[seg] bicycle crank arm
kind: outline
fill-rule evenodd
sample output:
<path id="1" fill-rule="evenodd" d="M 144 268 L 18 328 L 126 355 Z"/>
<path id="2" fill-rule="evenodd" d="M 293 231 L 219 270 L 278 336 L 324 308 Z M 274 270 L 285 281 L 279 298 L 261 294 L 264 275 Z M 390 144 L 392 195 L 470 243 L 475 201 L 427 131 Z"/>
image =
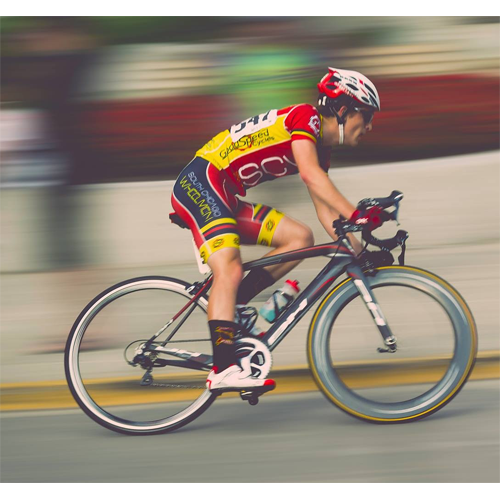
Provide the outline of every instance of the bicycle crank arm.
<path id="1" fill-rule="evenodd" d="M 378 353 L 394 353 L 397 349 L 397 339 L 392 333 L 380 307 L 372 291 L 366 278 L 358 265 L 349 265 L 347 269 L 347 274 L 351 277 L 375 323 L 382 336 L 386 348 L 377 348 Z"/>

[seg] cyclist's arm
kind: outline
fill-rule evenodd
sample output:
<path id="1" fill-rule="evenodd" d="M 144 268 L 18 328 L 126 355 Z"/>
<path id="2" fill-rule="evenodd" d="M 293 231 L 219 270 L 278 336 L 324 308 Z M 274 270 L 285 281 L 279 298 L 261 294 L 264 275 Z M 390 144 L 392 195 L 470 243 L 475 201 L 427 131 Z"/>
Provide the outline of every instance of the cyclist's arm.
<path id="1" fill-rule="evenodd" d="M 315 144 L 311 141 L 305 140 L 301 140 L 292 142 L 292 150 L 301 178 L 307 187 L 315 207 L 319 220 L 332 239 L 336 241 L 337 237 L 331 223 L 341 215 L 347 220 L 356 209 L 338 190 L 323 169 L 320 167 Z M 355 250 L 358 253 L 362 251 L 362 244 L 350 233 L 349 239 Z"/>

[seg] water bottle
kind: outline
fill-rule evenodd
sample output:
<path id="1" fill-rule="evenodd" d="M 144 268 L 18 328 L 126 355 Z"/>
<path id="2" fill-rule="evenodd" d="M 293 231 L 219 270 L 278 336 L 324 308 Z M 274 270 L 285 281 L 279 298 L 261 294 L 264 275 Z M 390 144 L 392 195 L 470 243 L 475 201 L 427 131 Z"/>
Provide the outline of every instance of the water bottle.
<path id="1" fill-rule="evenodd" d="M 300 290 L 298 286 L 298 281 L 287 280 L 282 288 L 275 291 L 265 304 L 260 308 L 259 314 L 267 321 L 271 323 L 275 322 L 281 313 L 294 299 L 298 294 Z"/>

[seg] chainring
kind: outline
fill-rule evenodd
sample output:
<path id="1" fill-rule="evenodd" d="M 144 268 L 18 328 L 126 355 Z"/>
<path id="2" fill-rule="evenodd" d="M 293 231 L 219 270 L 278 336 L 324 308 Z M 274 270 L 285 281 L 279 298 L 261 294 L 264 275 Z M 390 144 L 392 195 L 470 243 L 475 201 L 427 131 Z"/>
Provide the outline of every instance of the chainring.
<path id="1" fill-rule="evenodd" d="M 253 377 L 261 379 L 265 379 L 271 370 L 272 364 L 272 357 L 269 349 L 264 342 L 252 337 L 244 337 L 236 340 L 236 354 L 239 364 L 244 371 L 250 371 Z"/>

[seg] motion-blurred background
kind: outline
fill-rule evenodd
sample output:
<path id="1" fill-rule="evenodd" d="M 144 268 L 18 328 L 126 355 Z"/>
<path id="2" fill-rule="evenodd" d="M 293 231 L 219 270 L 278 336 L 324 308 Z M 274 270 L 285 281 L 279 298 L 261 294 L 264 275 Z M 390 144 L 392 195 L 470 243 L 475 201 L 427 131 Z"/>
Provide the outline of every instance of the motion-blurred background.
<path id="1" fill-rule="evenodd" d="M 382 112 L 376 115 L 373 130 L 357 149 L 335 149 L 329 175 L 353 203 L 367 196 L 386 196 L 395 188 L 405 193 L 401 214 L 402 227 L 410 232 L 407 261 L 445 277 L 462 293 L 474 313 L 480 335 L 479 351 L 499 353 L 499 220 L 500 18 L 492 17 L 217 17 L 1 17 L 0 203 L 1 311 L 1 383 L 30 386 L 39 381 L 64 381 L 62 358 L 66 338 L 76 316 L 94 296 L 118 281 L 145 274 L 171 275 L 188 281 L 199 279 L 188 232 L 172 226 L 169 221 L 171 183 L 200 146 L 220 131 L 245 118 L 272 109 L 302 102 L 316 103 L 316 84 L 330 66 L 360 71 L 374 81 L 381 96 Z M 17 440 L 2 450 L 6 480 L 58 480 L 58 470 L 64 470 L 65 478 L 82 479 L 72 461 L 58 459 L 38 434 L 22 448 Z M 297 176 L 253 188 L 248 199 L 270 204 L 311 225 L 318 244 L 328 238 L 317 220 L 307 191 Z M 471 474 L 466 479 L 498 480 L 498 422 L 487 429 L 465 420 L 456 431 L 468 436 L 471 428 L 485 431 L 495 447 L 491 456 L 480 446 L 473 465 L 453 468 L 440 477 L 445 461 L 436 462 L 431 473 L 424 467 L 432 453 L 407 469 L 410 480 L 458 479 L 465 468 Z M 305 319 L 275 353 L 275 365 L 305 365 Z M 308 261 L 293 273 L 304 285 L 325 263 Z M 109 471 L 89 461 L 89 481 Z M 133 480 L 125 468 L 104 479 Z M 263 248 L 245 250 L 244 256 L 262 255 Z M 391 482 L 394 468 L 378 471 Z M 39 446 L 41 460 L 32 454 L 31 446 Z M 417 432 L 408 442 L 418 445 L 420 438 Z M 475 407 L 492 403 L 489 395 Z M 107 339 L 93 347 L 105 348 Z M 311 480 L 331 477 L 311 475 Z"/>
<path id="2" fill-rule="evenodd" d="M 71 187 L 112 182 L 174 179 L 196 150 L 218 132 L 248 116 L 295 103 L 316 101 L 316 84 L 329 66 L 358 70 L 373 79 L 380 92 L 383 112 L 377 115 L 374 128 L 357 150 L 335 149 L 331 168 L 499 150 L 499 17 L 59 17 L 4 17 L 1 21 L 1 133 L 2 231 L 2 272 L 44 270 L 102 262 L 84 249 L 87 234 L 82 241 L 83 212 L 94 204 L 88 197 L 80 200 Z"/>
<path id="3" fill-rule="evenodd" d="M 50 337 L 64 338 L 75 311 L 99 289 L 83 290 L 83 278 L 63 278 L 51 271 L 98 272 L 102 289 L 114 281 L 102 269 L 127 269 L 126 277 L 148 266 L 163 274 L 171 264 L 193 265 L 189 234 L 169 224 L 171 182 L 191 159 L 195 151 L 218 132 L 248 116 L 299 102 L 316 103 L 316 84 L 330 66 L 358 70 L 374 80 L 382 99 L 382 112 L 376 116 L 373 130 L 358 149 L 335 148 L 330 176 L 341 182 L 339 167 L 368 165 L 452 156 L 461 165 L 460 155 L 499 150 L 500 40 L 499 17 L 5 17 L 1 19 L 1 251 L 3 336 L 21 327 L 16 313 L 31 303 L 32 321 Z M 437 167 L 414 178 L 407 167 L 396 170 L 414 189 L 421 182 L 415 208 L 408 204 L 406 215 L 420 216 L 423 236 L 432 227 L 422 213 L 470 214 L 484 223 L 484 231 L 454 220 L 455 233 L 449 234 L 449 224 L 442 224 L 432 241 L 413 233 L 413 248 L 444 244 L 469 244 L 471 239 L 498 240 L 498 169 L 477 170 L 486 163 L 467 160 L 463 173 Z M 286 179 L 279 185 L 286 189 L 277 194 L 275 183 L 257 187 L 251 194 L 256 200 L 271 203 L 298 217 L 305 215 L 323 240 L 326 236 L 315 220 L 306 191 L 286 196 L 300 186 L 300 179 Z M 405 182 L 372 173 L 357 174 L 353 168 L 340 186 L 355 203 L 364 196 L 384 196 Z M 479 204 L 485 216 L 465 207 Z M 62 298 L 74 301 L 70 309 Z M 439 200 L 428 193 L 438 190 Z M 76 287 L 68 292 L 68 281 Z"/>
<path id="4" fill-rule="evenodd" d="M 498 148 L 499 96 L 499 20 L 495 17 L 358 17 L 243 18 L 239 17 L 113 17 L 17 18 L 2 18 L 2 183 L 58 181 L 73 184 L 96 182 L 174 178 L 201 144 L 232 123 L 266 110 L 301 102 L 316 102 L 316 83 L 329 66 L 356 69 L 373 79 L 382 97 L 383 111 L 363 149 L 337 152 L 334 166 L 450 155 Z"/>

